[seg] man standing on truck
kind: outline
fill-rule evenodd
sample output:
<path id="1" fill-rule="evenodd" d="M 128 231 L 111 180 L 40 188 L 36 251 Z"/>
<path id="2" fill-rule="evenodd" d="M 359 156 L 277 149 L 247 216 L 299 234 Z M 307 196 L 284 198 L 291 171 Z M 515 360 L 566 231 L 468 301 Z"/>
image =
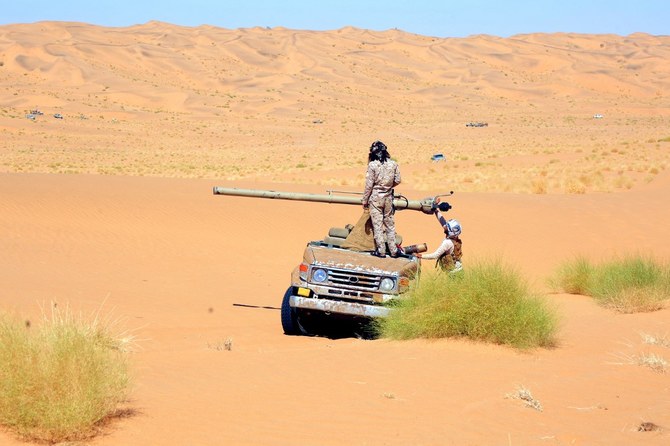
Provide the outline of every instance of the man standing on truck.
<path id="1" fill-rule="evenodd" d="M 388 243 L 390 257 L 398 257 L 398 248 L 395 242 L 396 238 L 393 203 L 393 188 L 401 183 L 400 171 L 396 162 L 391 159 L 385 144 L 380 141 L 375 141 L 370 147 L 364 192 L 362 202 L 364 209 L 369 209 L 376 249 L 372 254 L 382 258 L 386 256 L 386 244 Z"/>

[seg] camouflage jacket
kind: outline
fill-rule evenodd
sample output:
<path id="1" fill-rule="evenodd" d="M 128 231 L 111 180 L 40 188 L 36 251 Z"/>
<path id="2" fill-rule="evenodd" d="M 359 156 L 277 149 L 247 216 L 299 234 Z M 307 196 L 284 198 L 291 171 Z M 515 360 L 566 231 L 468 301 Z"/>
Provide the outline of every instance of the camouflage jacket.
<path id="1" fill-rule="evenodd" d="M 396 186 L 401 183 L 401 178 L 399 168 L 396 162 L 390 159 L 383 163 L 377 160 L 369 162 L 366 174 L 366 179 L 362 202 L 366 206 L 371 198 L 390 196 L 392 189 Z"/>

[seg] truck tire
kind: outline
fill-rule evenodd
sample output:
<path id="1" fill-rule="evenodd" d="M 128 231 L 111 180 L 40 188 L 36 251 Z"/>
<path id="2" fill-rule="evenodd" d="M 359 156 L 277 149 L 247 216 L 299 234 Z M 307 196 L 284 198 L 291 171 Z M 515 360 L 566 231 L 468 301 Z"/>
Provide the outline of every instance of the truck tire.
<path id="1" fill-rule="evenodd" d="M 290 306 L 290 299 L 292 292 L 292 287 L 289 287 L 285 293 L 283 299 L 281 309 L 281 321 L 283 330 L 286 335 L 299 335 L 303 333 L 299 325 L 298 320 L 297 311 Z"/>

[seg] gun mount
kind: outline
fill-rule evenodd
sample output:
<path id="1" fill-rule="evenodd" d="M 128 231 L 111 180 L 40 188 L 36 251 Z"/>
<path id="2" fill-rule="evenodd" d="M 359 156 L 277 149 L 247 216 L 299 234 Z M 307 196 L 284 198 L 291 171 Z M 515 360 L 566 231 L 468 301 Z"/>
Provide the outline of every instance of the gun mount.
<path id="1" fill-rule="evenodd" d="M 381 258 L 369 254 L 375 248 L 369 212 L 365 209 L 357 223 L 331 228 L 323 239 L 308 242 L 301 263 L 295 267 L 291 275 L 291 283 L 284 295 L 281 308 L 281 324 L 286 335 L 310 334 L 319 331 L 324 322 L 345 321 L 356 321 L 366 324 L 371 319 L 387 316 L 392 310 L 390 302 L 401 297 L 410 287 L 411 282 L 419 276 L 421 263 L 416 254 L 428 250 L 425 242 L 401 248 L 402 237 L 397 236 L 395 242 L 401 249 L 402 256 Z M 330 191 L 326 194 L 299 193 L 265 190 L 213 187 L 213 194 L 220 195 L 314 202 L 362 206 L 362 197 L 360 193 Z M 413 210 L 433 215 L 437 208 L 444 213 L 452 208 L 448 202 L 438 202 L 437 198 L 454 194 L 453 193 L 417 200 L 410 200 L 401 195 L 394 195 L 393 202 L 396 210 Z"/>

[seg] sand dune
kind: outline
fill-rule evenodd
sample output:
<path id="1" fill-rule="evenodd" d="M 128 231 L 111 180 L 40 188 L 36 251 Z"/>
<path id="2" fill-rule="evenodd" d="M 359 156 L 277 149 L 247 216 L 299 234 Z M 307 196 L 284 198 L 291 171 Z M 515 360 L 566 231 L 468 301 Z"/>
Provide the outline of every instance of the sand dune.
<path id="1" fill-rule="evenodd" d="M 623 190 L 649 181 L 668 164 L 667 138 L 670 80 L 668 36 L 547 34 L 521 35 L 506 39 L 483 35 L 460 39 L 439 39 L 396 31 L 374 32 L 353 28 L 324 32 L 258 28 L 231 30 L 207 26 L 188 28 L 157 22 L 125 28 L 104 28 L 76 23 L 39 23 L 0 27 L 0 78 L 6 93 L 0 118 L 6 155 L 2 171 L 98 173 L 239 179 L 257 178 L 269 181 L 297 182 L 307 170 L 318 170 L 322 184 L 357 184 L 365 149 L 376 138 L 388 140 L 394 156 L 405 166 L 439 151 L 450 153 L 448 169 L 427 169 L 416 182 L 429 189 L 441 186 L 445 175 L 459 183 L 459 190 L 537 193 L 572 193 Z M 110 151 L 96 151 L 94 164 L 87 159 L 52 162 L 78 146 L 108 147 Z M 57 126 L 46 118 L 30 123 L 23 116 L 35 106 L 67 118 Z M 116 163 L 122 146 L 133 150 L 134 162 Z M 519 154 L 536 166 L 529 170 L 506 160 Z M 468 121 L 487 121 L 491 127 L 474 131 L 464 128 Z M 240 163 L 238 150 L 249 152 L 248 162 Z M 606 118 L 596 123 L 591 116 L 601 113 Z M 282 162 L 261 162 L 281 156 Z M 136 155 L 144 151 L 165 156 Z"/>
<path id="2" fill-rule="evenodd" d="M 0 308 L 33 320 L 53 301 L 87 313 L 103 309 L 136 333 L 140 349 L 133 356 L 136 384 L 129 406 L 135 415 L 114 422 L 91 445 L 199 444 L 307 445 L 492 445 L 667 445 L 670 407 L 667 376 L 636 364 L 634 358 L 647 352 L 670 358 L 667 347 L 644 344 L 641 334 L 668 336 L 670 310 L 624 316 L 599 307 L 586 297 L 550 293 L 545 280 L 561 262 L 581 253 L 600 260 L 631 252 L 643 252 L 665 261 L 670 258 L 668 191 L 670 187 L 670 40 L 669 36 L 546 34 L 520 35 L 505 39 L 487 35 L 442 39 L 396 31 L 376 32 L 348 27 L 327 32 L 258 28 L 230 30 L 207 26 L 189 28 L 156 22 L 124 28 L 106 28 L 78 23 L 43 22 L 0 27 Z M 557 348 L 523 353 L 502 347 L 457 340 L 397 342 L 283 336 L 277 308 L 307 241 L 322 238 L 330 227 L 356 221 L 361 210 L 355 207 L 212 196 L 213 185 L 315 192 L 362 189 L 368 146 L 375 138 L 384 140 L 402 167 L 404 195 L 416 199 L 453 190 L 451 215 L 463 222 L 466 262 L 498 257 L 517 268 L 535 289 L 556 307 L 562 322 Z M 406 244 L 425 242 L 435 248 L 443 236 L 432 217 L 406 211 L 395 217 Z M 506 396 L 526 386 L 543 405 L 542 413 Z M 638 432 L 645 420 L 661 425 L 662 431 Z M 23 444 L 7 433 L 0 432 L 0 444 Z M 24 116 L 36 107 L 45 112 L 33 121 Z M 447 162 L 429 162 L 435 152 L 445 153 Z M 488 122 L 488 128 L 465 127 L 469 121 Z M 231 338 L 231 352 L 215 348 Z"/>

